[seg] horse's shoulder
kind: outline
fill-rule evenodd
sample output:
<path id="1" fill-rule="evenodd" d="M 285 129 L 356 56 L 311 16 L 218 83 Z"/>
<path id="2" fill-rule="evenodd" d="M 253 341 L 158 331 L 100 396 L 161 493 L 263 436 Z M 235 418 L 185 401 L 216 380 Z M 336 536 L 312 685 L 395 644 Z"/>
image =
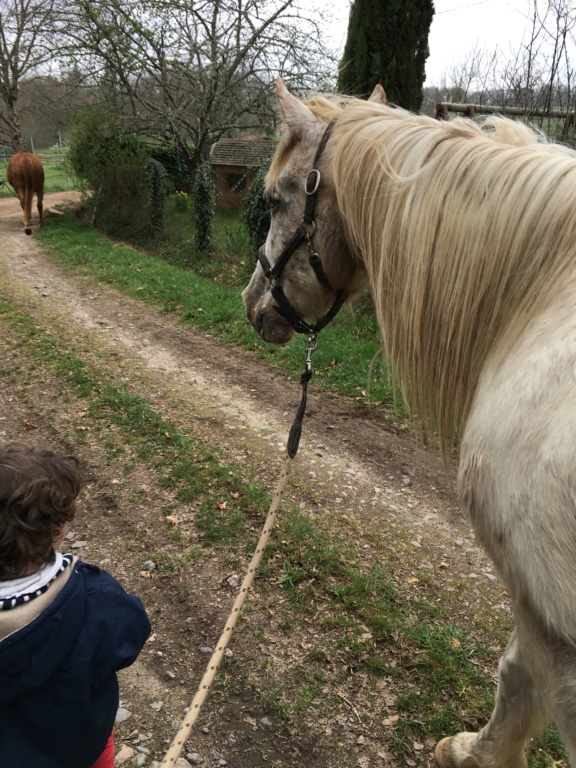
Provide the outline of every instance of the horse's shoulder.
<path id="1" fill-rule="evenodd" d="M 509 349 L 496 349 L 484 364 L 464 431 L 463 450 L 470 450 L 489 441 L 494 452 L 502 449 L 501 461 L 514 460 L 513 453 L 517 450 L 519 454 L 537 453 L 543 441 L 562 433 L 574 435 L 569 442 L 576 455 L 576 276 L 567 281 L 565 288 L 522 331 Z M 528 416 L 532 425 L 538 425 L 536 429 L 525 429 Z"/>

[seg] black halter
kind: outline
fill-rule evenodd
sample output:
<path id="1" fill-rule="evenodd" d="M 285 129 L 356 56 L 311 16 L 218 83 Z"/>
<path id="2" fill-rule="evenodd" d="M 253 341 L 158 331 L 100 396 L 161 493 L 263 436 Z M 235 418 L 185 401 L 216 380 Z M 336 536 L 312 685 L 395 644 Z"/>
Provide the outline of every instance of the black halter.
<path id="1" fill-rule="evenodd" d="M 291 325 L 295 332 L 313 335 L 320 331 L 335 317 L 348 295 L 345 289 L 333 289 L 325 272 L 318 254 L 313 248 L 313 239 L 316 228 L 314 215 L 321 179 L 321 174 L 317 167 L 334 127 L 334 120 L 327 127 L 318 146 L 312 168 L 305 181 L 306 203 L 301 223 L 273 266 L 266 257 L 264 245 L 260 248 L 257 255 L 265 275 L 272 284 L 271 293 L 277 304 L 274 308 Z M 289 259 L 303 242 L 307 242 L 309 249 L 309 263 L 320 283 L 335 293 L 336 298 L 330 310 L 314 324 L 310 325 L 300 317 L 286 296 L 282 287 L 273 282 L 279 279 Z"/>

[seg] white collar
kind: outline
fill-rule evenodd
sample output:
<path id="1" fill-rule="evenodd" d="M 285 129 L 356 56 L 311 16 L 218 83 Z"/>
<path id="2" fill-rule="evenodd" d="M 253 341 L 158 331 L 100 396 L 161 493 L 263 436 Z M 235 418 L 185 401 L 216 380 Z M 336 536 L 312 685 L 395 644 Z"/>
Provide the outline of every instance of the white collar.
<path id="1" fill-rule="evenodd" d="M 50 583 L 62 568 L 64 560 L 62 553 L 56 551 L 54 562 L 48 564 L 38 571 L 34 573 L 17 579 L 5 580 L 0 581 L 0 599 L 13 598 L 38 590 Z"/>

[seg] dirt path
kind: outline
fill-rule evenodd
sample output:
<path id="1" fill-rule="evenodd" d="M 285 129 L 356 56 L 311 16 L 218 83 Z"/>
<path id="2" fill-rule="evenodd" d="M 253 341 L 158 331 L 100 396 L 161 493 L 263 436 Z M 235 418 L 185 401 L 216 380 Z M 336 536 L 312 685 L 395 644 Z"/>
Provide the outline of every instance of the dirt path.
<path id="1" fill-rule="evenodd" d="M 108 364 L 116 365 L 118 380 L 135 377 L 136 385 L 173 419 L 193 420 L 206 437 L 243 461 L 249 460 L 272 487 L 276 483 L 288 430 L 299 400 L 298 370 L 291 381 L 239 351 L 232 352 L 210 337 L 181 326 L 174 319 L 90 280 L 70 276 L 47 258 L 34 240 L 23 235 L 16 201 L 0 199 L 0 294 L 21 299 L 47 328 L 61 325 L 84 339 L 84 347 L 106 357 Z M 454 580 L 470 579 L 470 591 L 462 612 L 473 616 L 479 603 L 507 613 L 506 601 L 485 558 L 474 545 L 471 531 L 458 508 L 437 458 L 419 446 L 414 436 L 351 401 L 322 393 L 312 387 L 302 441 L 288 496 L 313 518 L 332 519 L 356 537 L 417 554 L 418 567 L 434 571 L 448 593 Z M 127 566 L 131 556 L 125 551 L 128 521 L 138 528 L 165 500 L 150 479 L 133 472 L 105 478 L 99 476 L 99 462 L 105 451 L 105 436 L 87 432 L 85 444 L 77 449 L 94 473 L 73 542 L 84 559 L 105 565 L 129 587 L 140 593 L 153 617 L 154 638 L 135 667 L 123 676 L 122 698 L 132 716 L 119 727 L 119 743 L 139 751 L 129 758 L 141 766 L 160 760 L 206 663 L 197 648 L 215 643 L 233 596 L 227 581 L 231 568 L 217 558 L 204 557 L 194 574 L 186 601 L 176 600 L 170 609 L 157 605 L 165 599 L 159 580 L 146 580 Z M 282 656 L 284 665 L 298 665 L 303 657 L 302 644 L 281 638 L 272 611 L 261 610 L 256 595 L 253 600 L 256 619 L 243 622 L 231 649 L 246 661 L 250 685 L 218 689 L 185 753 L 198 753 L 206 765 L 219 765 L 214 755 L 231 766 L 318 766 L 322 768 L 396 766 L 373 728 L 365 729 L 355 715 L 361 697 L 331 724 L 323 721 L 321 706 L 303 713 L 301 723 L 280 723 L 267 715 L 266 704 L 252 695 L 258 688 L 256 652 Z M 0 396 L 0 436 L 4 439 L 30 439 L 67 445 L 82 405 L 61 399 L 48 382 L 36 380 L 32 365 L 20 359 L 30 378 L 28 386 L 5 377 Z M 429 765 L 431 744 L 425 744 L 414 765 Z M 323 744 L 337 729 L 340 747 L 336 754 Z M 69 192 L 45 196 L 48 207 L 69 199 Z M 19 356 L 14 345 L 3 349 L 3 365 Z M 192 658 L 182 652 L 183 636 Z M 394 711 L 390 699 L 383 711 Z"/>

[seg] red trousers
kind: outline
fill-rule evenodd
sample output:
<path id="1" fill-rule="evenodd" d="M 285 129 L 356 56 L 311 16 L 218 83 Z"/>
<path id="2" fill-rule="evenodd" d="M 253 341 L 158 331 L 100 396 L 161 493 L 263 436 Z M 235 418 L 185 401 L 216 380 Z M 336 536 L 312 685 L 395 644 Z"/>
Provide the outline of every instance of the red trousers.
<path id="1" fill-rule="evenodd" d="M 105 748 L 103 752 L 93 765 L 90 768 L 114 768 L 114 732 L 112 732 Z"/>

